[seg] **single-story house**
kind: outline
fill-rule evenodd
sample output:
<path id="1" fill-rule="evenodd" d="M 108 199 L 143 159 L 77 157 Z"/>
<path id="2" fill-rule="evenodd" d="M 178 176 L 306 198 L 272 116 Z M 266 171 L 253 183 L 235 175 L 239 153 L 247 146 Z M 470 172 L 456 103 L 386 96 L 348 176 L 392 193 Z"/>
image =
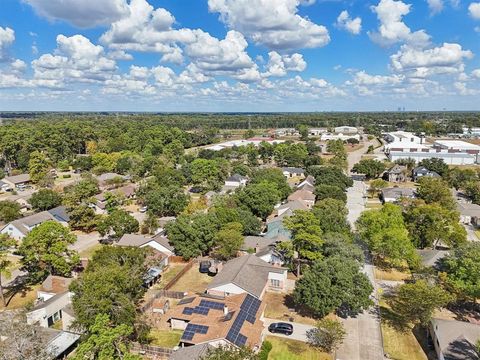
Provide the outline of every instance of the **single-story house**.
<path id="1" fill-rule="evenodd" d="M 289 195 L 287 199 L 290 203 L 291 202 L 299 200 L 305 202 L 309 209 L 313 207 L 315 203 L 316 197 L 314 193 L 305 188 L 298 190 Z"/>
<path id="2" fill-rule="evenodd" d="M 207 287 L 206 293 L 217 296 L 227 296 L 237 294 L 247 293 L 259 299 L 262 298 L 266 290 L 281 291 L 286 291 L 287 273 L 287 269 L 269 264 L 253 254 L 250 254 L 233 259 L 227 262 L 213 280 Z"/>
<path id="3" fill-rule="evenodd" d="M 247 236 L 244 238 L 244 242 L 240 250 L 245 254 L 252 253 L 258 257 L 269 264 L 282 266 L 285 263 L 283 255 L 276 250 L 276 247 L 280 242 L 288 240 L 288 238 L 280 236 L 272 238 L 267 237 L 263 236 Z"/>
<path id="4" fill-rule="evenodd" d="M 98 181 L 101 188 L 105 188 L 109 186 L 110 183 L 117 179 L 124 181 L 128 179 L 130 177 L 115 173 L 105 173 L 96 177 Z"/>
<path id="5" fill-rule="evenodd" d="M 293 215 L 293 212 L 297 210 L 307 210 L 311 208 L 310 204 L 305 201 L 301 199 L 297 199 L 299 200 L 293 200 L 286 202 L 288 203 L 283 204 L 276 208 L 273 214 L 273 217 L 283 216 L 281 215 L 288 213 L 288 217 L 289 216 Z"/>
<path id="6" fill-rule="evenodd" d="M 305 177 L 305 170 L 301 168 L 293 167 L 283 167 L 282 170 L 283 174 L 286 178 L 301 177 Z"/>
<path id="7" fill-rule="evenodd" d="M 313 193 L 315 190 L 315 179 L 312 175 L 308 175 L 297 187 L 297 189 L 302 190 L 304 189 L 309 191 Z"/>
<path id="8" fill-rule="evenodd" d="M 477 227 L 480 226 L 480 206 L 476 204 L 470 203 L 457 202 L 457 210 L 459 211 L 460 215 L 460 222 L 464 223 L 465 224 L 471 224 Z"/>
<path id="9" fill-rule="evenodd" d="M 58 321 L 62 320 L 62 327 L 68 330 L 71 324 L 74 319 L 67 314 L 69 320 L 64 319 L 64 315 L 63 311 L 67 306 L 71 305 L 71 299 L 72 293 L 65 291 L 65 292 L 57 294 L 44 301 L 40 299 L 39 300 L 32 310 L 27 313 L 27 323 L 31 325 L 36 324 L 42 327 L 47 328 L 53 326 Z"/>
<path id="10" fill-rule="evenodd" d="M 264 324 L 262 320 L 265 308 L 265 304 L 257 298 L 247 293 L 241 293 L 221 299 L 209 296 L 193 296 L 182 299 L 174 309 L 170 312 L 169 321 L 172 329 L 184 331 L 180 340 L 180 345 L 186 348 L 203 344 L 209 344 L 216 347 L 221 346 L 234 346 L 241 347 L 245 346 L 255 350 L 259 349 L 263 341 L 263 334 Z"/>
<path id="11" fill-rule="evenodd" d="M 69 287 L 73 280 L 72 278 L 68 278 L 60 276 L 49 275 L 42 283 L 41 287 L 37 291 L 37 299 L 44 301 L 48 300 L 56 295 L 69 291 Z"/>
<path id="12" fill-rule="evenodd" d="M 160 234 L 153 236 L 149 236 L 133 234 L 124 234 L 116 244 L 116 246 L 130 246 L 143 248 L 145 247 L 149 247 L 165 255 L 161 260 L 158 266 L 167 266 L 169 263 L 169 259 L 174 253 L 174 249 L 169 243 L 168 239 Z"/>
<path id="13" fill-rule="evenodd" d="M 4 178 L 1 180 L 3 184 L 2 187 L 3 190 L 11 190 L 30 184 L 31 180 L 30 179 L 30 175 L 28 174 L 21 174 L 19 175 L 9 176 Z"/>
<path id="14" fill-rule="evenodd" d="M 413 199 L 415 196 L 415 189 L 409 188 L 404 188 L 395 187 L 391 188 L 386 188 L 381 190 L 381 200 L 385 203 L 393 203 L 398 201 L 402 198 L 406 198 Z"/>
<path id="15" fill-rule="evenodd" d="M 388 181 L 391 182 L 405 182 L 407 179 L 407 173 L 408 171 L 406 166 L 396 164 L 391 168 L 387 171 Z"/>
<path id="16" fill-rule="evenodd" d="M 440 178 L 441 176 L 437 173 L 435 171 L 431 171 L 426 168 L 427 167 L 421 166 L 417 166 L 419 167 L 415 167 L 412 171 L 412 177 L 415 182 L 419 180 L 422 177 L 431 177 Z"/>
<path id="17" fill-rule="evenodd" d="M 247 184 L 248 180 L 248 178 L 244 176 L 238 174 L 234 174 L 226 179 L 225 182 L 225 187 L 236 188 L 241 187 L 239 186 L 244 186 Z"/>
<path id="18" fill-rule="evenodd" d="M 431 320 L 428 330 L 434 346 L 437 356 L 439 360 L 479 360 L 480 356 L 476 350 L 476 345 L 480 338 L 480 325 L 456 320 L 447 320 L 435 318 Z"/>
<path id="19" fill-rule="evenodd" d="M 90 206 L 94 209 L 96 214 L 104 214 L 106 211 L 106 206 L 107 200 L 103 191 L 102 193 L 95 195 L 94 194 L 95 203 L 91 204 Z"/>
<path id="20" fill-rule="evenodd" d="M 32 207 L 29 201 L 31 197 L 31 195 L 11 195 L 6 197 L 2 200 L 11 201 L 16 203 L 20 206 L 20 210 L 23 214 L 24 213 L 32 209 Z"/>
<path id="21" fill-rule="evenodd" d="M 6 225 L 0 230 L 0 234 L 7 234 L 11 237 L 16 240 L 21 240 L 35 227 L 47 221 L 55 221 L 65 226 L 68 226 L 69 217 L 64 206 L 60 206 L 55 208 L 15 220 L 12 222 Z"/>

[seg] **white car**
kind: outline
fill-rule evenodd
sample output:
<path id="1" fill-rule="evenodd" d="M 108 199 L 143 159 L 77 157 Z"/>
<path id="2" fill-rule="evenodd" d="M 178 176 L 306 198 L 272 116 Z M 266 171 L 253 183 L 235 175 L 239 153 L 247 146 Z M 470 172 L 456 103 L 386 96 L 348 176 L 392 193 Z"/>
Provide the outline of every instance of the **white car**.
<path id="1" fill-rule="evenodd" d="M 145 213 L 148 209 L 148 207 L 146 206 L 144 206 L 140 208 L 139 211 L 141 213 Z"/>

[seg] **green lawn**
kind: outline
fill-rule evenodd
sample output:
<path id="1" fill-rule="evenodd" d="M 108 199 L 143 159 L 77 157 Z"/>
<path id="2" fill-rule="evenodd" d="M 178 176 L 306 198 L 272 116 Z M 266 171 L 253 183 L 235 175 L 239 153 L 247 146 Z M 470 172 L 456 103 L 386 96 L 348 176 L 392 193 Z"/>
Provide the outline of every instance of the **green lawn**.
<path id="1" fill-rule="evenodd" d="M 162 289 L 160 288 L 162 288 L 170 282 L 186 265 L 187 264 L 169 264 L 168 269 L 163 273 L 162 274 L 161 281 L 154 287 Z"/>
<path id="2" fill-rule="evenodd" d="M 172 348 L 178 345 L 183 332 L 179 330 L 167 330 L 151 329 L 150 336 L 152 340 L 151 344 L 157 346 L 168 348 Z"/>
<path id="3" fill-rule="evenodd" d="M 270 336 L 265 339 L 272 343 L 272 349 L 269 355 L 268 360 L 331 360 L 332 358 L 330 355 L 314 348 L 303 342 L 277 337 Z"/>
<path id="4" fill-rule="evenodd" d="M 382 325 L 382 330 L 384 342 L 384 351 L 388 354 L 390 359 L 395 360 L 427 360 L 427 357 L 418 341 L 409 328 L 406 332 L 401 332 L 384 323 Z"/>
<path id="5" fill-rule="evenodd" d="M 103 247 L 105 245 L 103 245 L 99 243 L 79 253 L 80 258 L 84 258 L 91 259 L 94 253 Z"/>

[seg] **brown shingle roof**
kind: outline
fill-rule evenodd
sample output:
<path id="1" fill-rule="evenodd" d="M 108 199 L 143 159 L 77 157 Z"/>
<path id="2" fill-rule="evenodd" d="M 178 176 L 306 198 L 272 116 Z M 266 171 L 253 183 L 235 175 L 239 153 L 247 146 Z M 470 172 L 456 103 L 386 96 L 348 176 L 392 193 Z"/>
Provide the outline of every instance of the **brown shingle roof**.
<path id="1" fill-rule="evenodd" d="M 289 201 L 300 200 L 306 200 L 315 201 L 315 194 L 309 191 L 305 188 L 303 188 L 303 189 L 295 191 L 295 192 L 291 194 L 288 198 Z"/>
<path id="2" fill-rule="evenodd" d="M 178 306 L 170 312 L 170 319 L 179 319 L 192 324 L 208 326 L 206 334 L 195 333 L 191 340 L 182 339 L 182 341 L 192 344 L 200 344 L 209 342 L 220 339 L 225 339 L 237 317 L 240 313 L 241 307 L 246 298 L 251 295 L 245 294 L 238 294 L 226 298 L 222 300 L 216 300 L 209 298 L 199 296 L 195 297 L 192 301 L 186 304 Z M 256 346 L 260 346 L 263 328 L 263 321 L 261 321 L 261 317 L 264 311 L 266 305 L 262 302 L 255 315 L 255 320 L 253 324 L 244 320 L 240 330 L 241 334 L 247 337 L 246 345 L 252 348 Z M 202 300 L 206 300 L 224 304 L 227 308 L 227 316 L 225 316 L 224 308 L 214 309 L 210 309 L 206 315 L 194 313 L 183 314 L 183 310 L 187 307 L 194 308 L 198 306 Z"/>
<path id="3" fill-rule="evenodd" d="M 38 290 L 40 291 L 58 294 L 63 292 L 68 291 L 69 286 L 73 280 L 72 278 L 67 278 L 59 276 L 49 275 L 43 282 L 41 288 Z"/>

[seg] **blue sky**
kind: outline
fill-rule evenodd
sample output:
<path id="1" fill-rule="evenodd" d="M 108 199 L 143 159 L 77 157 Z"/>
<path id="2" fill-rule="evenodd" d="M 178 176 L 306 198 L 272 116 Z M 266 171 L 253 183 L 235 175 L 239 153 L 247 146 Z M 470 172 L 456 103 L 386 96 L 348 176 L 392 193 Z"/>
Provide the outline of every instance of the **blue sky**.
<path id="1" fill-rule="evenodd" d="M 480 110 L 480 2 L 460 0 L 373 0 L 80 0 L 0 0 L 0 110 L 147 111 L 362 111 L 395 110 L 399 107 L 409 110 Z"/>

